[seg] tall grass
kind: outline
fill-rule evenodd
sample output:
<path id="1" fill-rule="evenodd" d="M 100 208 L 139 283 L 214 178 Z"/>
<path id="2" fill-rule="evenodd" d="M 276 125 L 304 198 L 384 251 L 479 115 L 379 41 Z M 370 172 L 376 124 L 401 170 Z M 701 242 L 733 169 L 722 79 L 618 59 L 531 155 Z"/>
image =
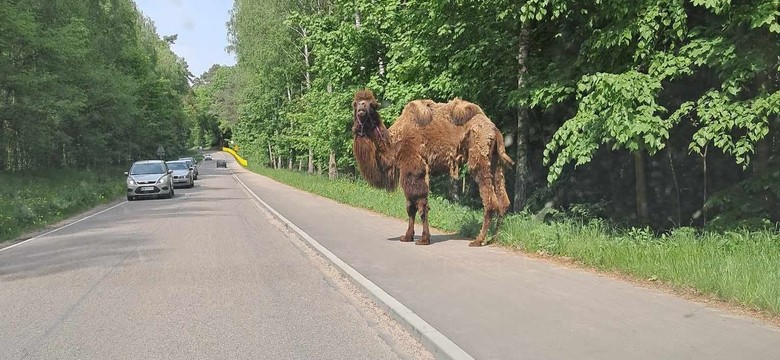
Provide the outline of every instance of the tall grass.
<path id="1" fill-rule="evenodd" d="M 33 231 L 99 204 L 108 202 L 124 194 L 124 177 L 122 173 L 126 168 L 113 168 L 86 170 L 56 169 L 18 173 L 0 173 L 0 242 L 16 238 L 26 232 Z"/>
<path id="2" fill-rule="evenodd" d="M 736 231 L 724 233 L 702 233 L 690 228 L 683 228 L 658 236 L 646 229 L 616 229 L 597 221 L 583 222 L 571 220 L 551 223 L 546 223 L 526 214 L 514 214 L 507 217 L 498 241 L 501 245 L 535 253 L 566 257 L 590 267 L 606 271 L 615 271 L 643 280 L 655 280 L 687 291 L 692 290 L 753 309 L 767 311 L 780 316 L 780 233 Z M 324 177 L 281 170 L 275 170 L 249 165 L 252 170 L 286 184 L 347 204 L 365 208 L 394 217 L 406 218 L 404 207 L 405 200 L 401 192 L 390 193 L 370 187 L 362 181 L 330 180 Z M 445 199 L 431 196 L 430 224 L 439 229 L 472 237 L 478 232 L 482 219 L 482 212 L 451 203 Z"/>

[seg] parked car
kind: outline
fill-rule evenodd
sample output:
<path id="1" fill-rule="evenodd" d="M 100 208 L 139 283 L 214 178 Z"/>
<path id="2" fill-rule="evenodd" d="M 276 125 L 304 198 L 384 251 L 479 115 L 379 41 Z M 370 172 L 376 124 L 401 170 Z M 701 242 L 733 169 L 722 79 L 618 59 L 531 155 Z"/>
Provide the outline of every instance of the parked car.
<path id="1" fill-rule="evenodd" d="M 177 160 L 180 160 L 189 161 L 189 162 L 188 166 L 193 168 L 194 181 L 198 179 L 198 170 L 197 161 L 192 157 L 182 157 Z"/>
<path id="2" fill-rule="evenodd" d="M 190 188 L 194 187 L 194 179 L 193 168 L 189 166 L 187 161 L 181 160 L 176 161 L 170 161 L 166 162 L 170 170 L 172 170 L 173 184 L 175 186 L 182 186 Z"/>
<path id="3" fill-rule="evenodd" d="M 129 171 L 124 173 L 127 177 L 126 181 L 127 189 L 127 200 L 132 201 L 137 198 L 146 197 L 159 197 L 170 198 L 174 196 L 174 191 L 172 175 L 173 171 L 169 169 L 165 162 L 161 160 L 145 160 L 134 162 Z"/>
<path id="4" fill-rule="evenodd" d="M 212 155 L 210 154 L 205 154 L 204 157 L 204 161 L 211 161 L 212 159 Z"/>
<path id="5" fill-rule="evenodd" d="M 226 161 L 227 160 L 217 160 L 216 163 L 216 167 L 218 168 L 220 167 L 227 168 Z"/>

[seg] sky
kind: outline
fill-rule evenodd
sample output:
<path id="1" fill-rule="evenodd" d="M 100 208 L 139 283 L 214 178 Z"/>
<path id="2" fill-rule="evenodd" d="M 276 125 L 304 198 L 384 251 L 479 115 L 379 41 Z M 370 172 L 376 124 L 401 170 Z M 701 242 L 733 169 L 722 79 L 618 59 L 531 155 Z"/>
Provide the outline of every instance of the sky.
<path id="1" fill-rule="evenodd" d="M 234 56 L 224 51 L 227 44 L 227 29 L 225 24 L 229 19 L 229 12 L 233 5 L 233 0 L 134 0 L 144 15 L 152 19 L 160 36 L 179 34 L 176 42 L 171 48 L 176 54 L 185 59 L 192 74 L 199 77 L 214 64 L 232 65 L 236 63 Z"/>

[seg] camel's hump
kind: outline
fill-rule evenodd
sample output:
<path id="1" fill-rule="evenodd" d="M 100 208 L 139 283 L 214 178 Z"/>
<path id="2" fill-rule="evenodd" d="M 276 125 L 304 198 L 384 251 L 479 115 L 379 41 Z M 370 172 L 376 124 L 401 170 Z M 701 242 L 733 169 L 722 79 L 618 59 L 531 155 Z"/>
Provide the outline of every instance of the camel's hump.
<path id="1" fill-rule="evenodd" d="M 456 125 L 463 125 L 477 115 L 484 115 L 483 110 L 477 105 L 473 103 L 459 99 L 460 98 L 456 98 L 448 103 L 447 104 L 451 117 L 451 121 Z"/>

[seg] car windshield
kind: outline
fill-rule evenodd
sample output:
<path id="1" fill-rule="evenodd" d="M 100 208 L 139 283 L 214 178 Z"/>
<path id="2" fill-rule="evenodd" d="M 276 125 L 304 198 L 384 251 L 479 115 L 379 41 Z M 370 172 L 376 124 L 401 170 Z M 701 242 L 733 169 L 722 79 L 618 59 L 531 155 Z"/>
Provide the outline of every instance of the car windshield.
<path id="1" fill-rule="evenodd" d="M 188 167 L 186 163 L 184 162 L 171 162 L 167 163 L 168 167 L 173 170 L 188 170 Z"/>
<path id="2" fill-rule="evenodd" d="M 131 176 L 132 175 L 158 174 L 162 174 L 166 172 L 162 163 L 146 163 L 144 164 L 137 164 L 133 165 L 130 171 Z"/>

